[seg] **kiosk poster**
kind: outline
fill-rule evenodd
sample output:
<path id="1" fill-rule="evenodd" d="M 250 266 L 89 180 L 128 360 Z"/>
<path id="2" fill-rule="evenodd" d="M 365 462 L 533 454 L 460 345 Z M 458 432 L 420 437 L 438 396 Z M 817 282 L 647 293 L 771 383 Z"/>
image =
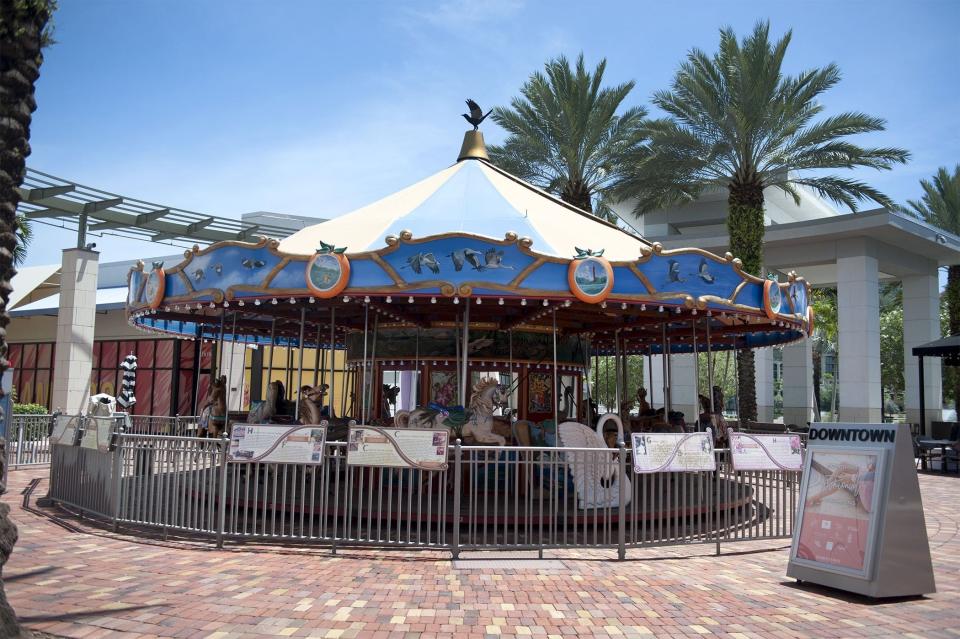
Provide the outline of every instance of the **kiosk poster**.
<path id="1" fill-rule="evenodd" d="M 449 439 L 449 431 L 428 429 L 391 429 L 366 426 L 350 427 L 347 458 L 348 465 L 411 468 L 426 470 L 443 470 L 447 468 L 447 454 Z"/>
<path id="2" fill-rule="evenodd" d="M 799 435 L 793 434 L 779 434 L 753 435 L 737 432 L 729 432 L 730 446 L 734 470 L 741 471 L 764 470 L 778 470 L 801 471 L 803 464 L 802 443 Z"/>
<path id="3" fill-rule="evenodd" d="M 632 440 L 634 473 L 677 472 L 712 471 L 716 469 L 712 433 L 709 429 L 705 432 L 689 433 L 632 433 Z"/>
<path id="4" fill-rule="evenodd" d="M 79 422 L 79 416 L 58 415 L 55 420 L 53 430 L 49 438 L 51 444 L 74 445 L 76 441 Z"/>
<path id="5" fill-rule="evenodd" d="M 876 535 L 879 491 L 876 487 L 877 477 L 883 477 L 884 450 L 878 448 L 854 450 L 819 448 L 809 451 L 809 470 L 805 478 L 805 485 L 801 492 L 802 499 L 799 517 L 799 533 L 795 542 L 795 559 L 829 566 L 840 571 L 866 577 L 869 573 L 872 545 Z"/>
<path id="6" fill-rule="evenodd" d="M 228 460 L 235 462 L 294 463 L 311 464 L 323 464 L 326 428 L 318 425 L 295 425 L 235 424 L 232 429 Z"/>

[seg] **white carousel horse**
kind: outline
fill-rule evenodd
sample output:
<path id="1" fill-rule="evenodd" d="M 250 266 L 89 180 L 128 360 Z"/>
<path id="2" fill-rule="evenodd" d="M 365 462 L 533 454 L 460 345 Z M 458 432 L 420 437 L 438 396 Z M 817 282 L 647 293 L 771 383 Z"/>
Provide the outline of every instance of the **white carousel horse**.
<path id="1" fill-rule="evenodd" d="M 280 381 L 274 381 L 268 384 L 266 394 L 266 399 L 250 411 L 247 418 L 247 423 L 258 424 L 270 423 L 271 419 L 277 414 L 277 406 L 281 385 Z"/>
<path id="2" fill-rule="evenodd" d="M 631 499 L 631 483 L 627 476 L 620 474 L 618 461 L 613 452 L 605 453 L 589 453 L 584 451 L 564 452 L 568 469 L 573 475 L 578 497 L 578 505 L 579 509 L 610 507 L 620 505 L 620 484 L 623 483 L 625 495 L 625 506 Z M 617 441 L 623 441 L 623 427 L 619 416 L 613 413 L 607 413 L 600 418 L 595 431 L 580 423 L 570 421 L 561 423 L 556 429 L 561 446 L 571 448 L 586 448 L 610 450 L 604 436 L 603 425 L 610 420 L 614 421 L 617 427 Z"/>
<path id="3" fill-rule="evenodd" d="M 493 413 L 496 407 L 505 404 L 507 397 L 505 389 L 493 377 L 479 380 L 473 389 L 469 405 L 466 411 L 456 412 L 449 412 L 439 407 L 420 407 L 411 411 L 399 410 L 394 419 L 396 427 L 407 428 L 423 428 L 459 430 L 461 437 L 470 435 L 479 443 L 506 445 L 506 439 L 493 431 L 494 420 Z"/>

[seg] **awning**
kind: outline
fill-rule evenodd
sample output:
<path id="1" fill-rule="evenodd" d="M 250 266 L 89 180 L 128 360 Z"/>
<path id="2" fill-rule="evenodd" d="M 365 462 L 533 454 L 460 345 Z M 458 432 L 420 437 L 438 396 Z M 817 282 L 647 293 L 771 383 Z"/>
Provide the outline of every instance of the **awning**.
<path id="1" fill-rule="evenodd" d="M 24 317 L 42 315 L 57 315 L 59 311 L 60 295 L 56 294 L 18 308 L 8 313 L 13 317 Z M 103 311 L 124 309 L 127 299 L 127 288 L 107 288 L 96 290 L 96 311 Z"/>
<path id="2" fill-rule="evenodd" d="M 953 335 L 912 348 L 912 354 L 915 356 L 930 357 L 938 357 L 943 358 L 945 364 L 953 366 L 960 364 L 960 335 Z"/>
<path id="3" fill-rule="evenodd" d="M 19 306 L 24 306 L 56 293 L 59 289 L 59 273 L 61 266 L 56 264 L 19 268 L 17 274 L 12 280 L 13 290 L 8 303 L 9 309 L 15 309 Z"/>

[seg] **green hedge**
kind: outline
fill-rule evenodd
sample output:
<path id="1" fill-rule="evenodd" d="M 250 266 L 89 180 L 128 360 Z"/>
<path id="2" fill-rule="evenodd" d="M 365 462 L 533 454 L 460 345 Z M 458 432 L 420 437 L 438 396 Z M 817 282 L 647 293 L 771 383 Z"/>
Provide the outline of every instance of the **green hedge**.
<path id="1" fill-rule="evenodd" d="M 31 403 L 27 404 L 13 403 L 13 415 L 20 415 L 24 414 L 29 415 L 43 415 L 48 414 L 48 409 L 44 406 L 37 404 L 33 404 Z"/>

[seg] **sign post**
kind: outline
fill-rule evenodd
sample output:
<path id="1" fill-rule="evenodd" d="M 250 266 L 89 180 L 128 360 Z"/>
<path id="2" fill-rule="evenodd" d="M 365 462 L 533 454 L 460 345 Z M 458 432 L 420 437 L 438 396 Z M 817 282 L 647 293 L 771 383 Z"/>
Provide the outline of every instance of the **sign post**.
<path id="1" fill-rule="evenodd" d="M 877 598 L 918 595 L 936 592 L 909 427 L 905 424 L 838 424 L 813 423 L 810 428 L 798 513 L 787 572 L 788 577 Z"/>

